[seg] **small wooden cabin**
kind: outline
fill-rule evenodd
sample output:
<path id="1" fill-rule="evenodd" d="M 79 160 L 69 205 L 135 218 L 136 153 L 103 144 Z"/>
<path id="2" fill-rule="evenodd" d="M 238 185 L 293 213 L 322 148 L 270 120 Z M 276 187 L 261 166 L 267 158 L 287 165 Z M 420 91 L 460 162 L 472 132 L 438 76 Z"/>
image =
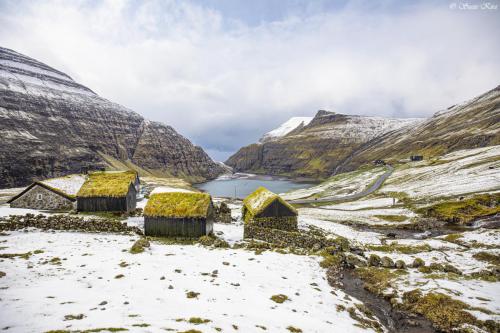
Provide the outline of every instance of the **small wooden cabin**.
<path id="1" fill-rule="evenodd" d="M 138 178 L 136 171 L 122 171 L 118 172 L 115 171 L 111 172 L 94 172 L 89 174 L 87 180 L 83 185 L 77 195 L 77 210 L 85 212 L 105 211 L 118 212 L 127 212 L 135 210 L 136 206 L 136 197 L 137 195 L 136 182 Z"/>
<path id="2" fill-rule="evenodd" d="M 296 209 L 278 195 L 270 191 L 263 187 L 260 187 L 243 200 L 242 216 L 246 226 L 249 225 L 259 227 L 279 229 L 289 231 L 297 230 L 297 219 L 298 213 Z"/>
<path id="3" fill-rule="evenodd" d="M 145 235 L 152 236 L 177 237 L 186 237 L 193 238 L 211 234 L 213 231 L 213 224 L 215 216 L 213 204 L 210 195 L 205 193 L 191 192 L 165 192 L 151 195 L 144 210 L 144 225 Z"/>
<path id="4" fill-rule="evenodd" d="M 49 179 L 35 182 L 30 185 L 20 193 L 6 202 L 13 208 L 21 208 L 45 210 L 70 210 L 75 208 L 76 198 L 76 194 L 85 181 L 85 176 L 76 174 L 62 177 Z"/>

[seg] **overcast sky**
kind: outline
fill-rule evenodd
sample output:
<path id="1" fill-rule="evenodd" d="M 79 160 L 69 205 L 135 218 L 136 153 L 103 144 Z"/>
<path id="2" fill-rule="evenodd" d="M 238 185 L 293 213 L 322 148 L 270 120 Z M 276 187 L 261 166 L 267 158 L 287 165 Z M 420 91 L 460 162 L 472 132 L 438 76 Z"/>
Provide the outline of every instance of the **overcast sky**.
<path id="1" fill-rule="evenodd" d="M 302 1 L 298 0 L 116 1 L 37 1 L 0 0 L 0 45 L 28 55 L 67 73 L 102 96 L 132 109 L 150 119 L 164 122 L 205 149 L 214 159 L 224 160 L 241 146 L 257 141 L 260 136 L 293 116 L 313 116 L 319 108 L 341 113 L 398 117 L 426 117 L 441 109 L 473 97 L 500 84 L 500 1 Z"/>

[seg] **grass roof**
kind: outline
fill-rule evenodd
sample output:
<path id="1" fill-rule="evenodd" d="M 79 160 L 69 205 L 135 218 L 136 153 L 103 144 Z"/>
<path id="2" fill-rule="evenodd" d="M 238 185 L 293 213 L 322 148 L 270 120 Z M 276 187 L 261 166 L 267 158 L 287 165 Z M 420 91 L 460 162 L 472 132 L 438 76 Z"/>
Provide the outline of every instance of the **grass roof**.
<path id="1" fill-rule="evenodd" d="M 144 215 L 154 217 L 167 217 L 180 218 L 189 217 L 193 218 L 202 217 L 207 217 L 207 216 L 211 202 L 211 198 L 209 194 L 205 193 L 189 192 L 166 192 L 162 193 L 158 193 L 151 195 L 144 210 Z"/>
<path id="2" fill-rule="evenodd" d="M 130 184 L 134 184 L 137 174 L 135 171 L 125 171 L 121 172 L 96 172 L 90 173 L 87 180 L 80 189 L 76 197 L 122 197 L 126 196 L 129 190 Z"/>
<path id="3" fill-rule="evenodd" d="M 254 216 L 255 216 L 263 212 L 265 208 L 269 206 L 273 201 L 277 200 L 287 207 L 295 213 L 298 213 L 296 209 L 278 195 L 274 193 L 263 187 L 258 187 L 254 192 L 249 195 L 243 200 L 243 204 L 248 211 Z"/>

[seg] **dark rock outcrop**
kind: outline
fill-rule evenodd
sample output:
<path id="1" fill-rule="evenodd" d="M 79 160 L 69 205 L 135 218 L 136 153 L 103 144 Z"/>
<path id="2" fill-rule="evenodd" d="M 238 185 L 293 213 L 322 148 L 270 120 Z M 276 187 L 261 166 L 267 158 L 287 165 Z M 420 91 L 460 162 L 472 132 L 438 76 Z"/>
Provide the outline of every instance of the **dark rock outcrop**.
<path id="1" fill-rule="evenodd" d="M 195 146 L 169 126 L 160 123 L 147 121 L 137 113 L 102 98 L 86 87 L 75 82 L 67 75 L 33 59 L 8 49 L 0 48 L 0 188 L 26 185 L 35 180 L 78 172 L 87 167 L 91 169 L 102 167 L 114 169 L 133 168 L 141 174 L 163 176 L 177 176 L 196 181 L 214 178 L 224 170 L 199 147 Z"/>

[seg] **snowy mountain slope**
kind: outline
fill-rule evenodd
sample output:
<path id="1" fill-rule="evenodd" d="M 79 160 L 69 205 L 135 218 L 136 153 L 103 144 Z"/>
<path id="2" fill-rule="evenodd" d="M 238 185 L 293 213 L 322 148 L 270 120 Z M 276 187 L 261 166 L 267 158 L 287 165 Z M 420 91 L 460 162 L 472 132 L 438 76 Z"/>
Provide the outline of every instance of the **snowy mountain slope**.
<path id="1" fill-rule="evenodd" d="M 500 85 L 494 89 L 466 102 L 438 112 L 432 117 L 407 129 L 387 133 L 366 144 L 341 165 L 342 171 L 354 170 L 360 165 L 378 159 L 395 159 L 407 158 L 411 155 L 423 155 L 425 159 L 441 155 L 458 150 L 491 146 L 500 144 Z"/>
<path id="2" fill-rule="evenodd" d="M 397 119 L 338 114 L 333 112 L 320 110 L 308 124 L 291 131 L 286 135 L 242 148 L 227 160 L 226 164 L 233 167 L 235 171 L 318 178 L 324 178 L 332 174 L 338 164 L 362 145 L 371 140 L 386 133 L 419 123 L 423 119 Z"/>
<path id="3" fill-rule="evenodd" d="M 148 121 L 135 112 L 101 97 L 88 88 L 74 81 L 69 76 L 38 61 L 8 49 L 0 48 L 0 138 L 2 142 L 0 149 L 0 188 L 25 185 L 35 180 L 81 172 L 82 167 L 133 168 L 144 174 L 177 176 L 199 180 L 214 178 L 223 171 L 221 167 L 210 159 L 204 151 L 179 134 L 172 128 L 160 123 Z"/>
<path id="4" fill-rule="evenodd" d="M 282 124 L 277 128 L 263 135 L 259 141 L 260 143 L 264 143 L 264 142 L 273 140 L 284 136 L 300 127 L 303 127 L 309 124 L 313 117 L 293 117 L 289 119 L 289 120 Z"/>

